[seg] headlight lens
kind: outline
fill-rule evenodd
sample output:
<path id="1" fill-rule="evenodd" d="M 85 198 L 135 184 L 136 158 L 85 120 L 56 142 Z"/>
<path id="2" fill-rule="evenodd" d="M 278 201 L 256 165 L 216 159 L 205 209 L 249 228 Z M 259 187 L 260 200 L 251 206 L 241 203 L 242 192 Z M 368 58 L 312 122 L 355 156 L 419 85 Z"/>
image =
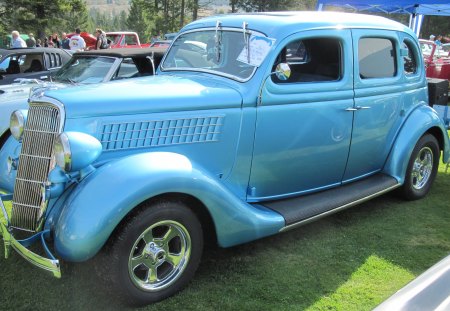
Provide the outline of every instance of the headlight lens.
<path id="1" fill-rule="evenodd" d="M 23 138 L 22 137 L 26 120 L 26 112 L 25 112 L 21 110 L 16 110 L 11 114 L 10 121 L 10 130 L 13 137 L 19 141 Z"/>
<path id="2" fill-rule="evenodd" d="M 66 172 L 70 172 L 71 171 L 72 161 L 72 156 L 68 137 L 65 133 L 61 133 L 57 138 L 54 143 L 54 154 L 56 163 L 60 168 Z"/>

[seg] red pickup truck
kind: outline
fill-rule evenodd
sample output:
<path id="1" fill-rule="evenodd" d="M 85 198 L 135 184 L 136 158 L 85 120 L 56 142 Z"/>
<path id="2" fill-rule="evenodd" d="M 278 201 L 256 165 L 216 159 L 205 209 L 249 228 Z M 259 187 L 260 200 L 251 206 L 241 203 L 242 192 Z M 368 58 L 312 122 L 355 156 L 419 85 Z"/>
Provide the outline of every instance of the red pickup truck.
<path id="1" fill-rule="evenodd" d="M 140 48 L 149 47 L 150 43 L 141 44 L 139 38 L 138 34 L 134 32 L 122 31 L 116 32 L 107 32 L 106 36 L 110 43 L 110 48 Z M 87 32 L 83 32 L 79 35 L 85 40 L 86 44 L 86 49 L 89 50 L 95 49 L 95 46 L 97 39 L 95 36 Z M 68 35 L 69 39 L 75 33 L 73 33 Z"/>

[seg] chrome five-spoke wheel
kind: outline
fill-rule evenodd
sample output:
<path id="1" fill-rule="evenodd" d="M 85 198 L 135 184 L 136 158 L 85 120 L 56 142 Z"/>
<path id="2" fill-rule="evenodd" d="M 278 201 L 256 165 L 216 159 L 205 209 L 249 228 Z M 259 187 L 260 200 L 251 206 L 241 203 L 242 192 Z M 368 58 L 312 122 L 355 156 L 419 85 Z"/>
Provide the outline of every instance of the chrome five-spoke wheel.
<path id="1" fill-rule="evenodd" d="M 99 258 L 97 270 L 105 276 L 125 303 L 135 306 L 140 306 L 159 301 L 176 293 L 186 286 L 193 276 L 200 262 L 203 249 L 203 230 L 198 218 L 191 208 L 181 201 L 162 200 L 154 202 L 150 201 L 140 204 L 124 221 L 115 235 L 111 237 L 109 243 L 106 247 L 104 255 Z"/>
<path id="2" fill-rule="evenodd" d="M 408 200 L 414 200 L 422 198 L 428 193 L 436 176 L 439 162 L 440 151 L 438 142 L 434 136 L 430 134 L 426 134 L 420 138 L 416 144 L 409 159 L 404 183 L 399 190 L 403 197 Z"/>
<path id="3" fill-rule="evenodd" d="M 176 280 L 181 275 L 189 260 L 191 249 L 191 240 L 188 232 L 184 226 L 177 222 L 168 220 L 155 223 L 144 231 L 138 238 L 134 244 L 129 257 L 129 271 L 130 277 L 135 285 L 146 291 L 152 291 L 159 290 L 168 286 Z"/>
<path id="4" fill-rule="evenodd" d="M 428 147 L 423 147 L 419 152 L 414 162 L 412 170 L 412 185 L 415 189 L 419 190 L 423 188 L 427 183 L 432 173 L 433 167 L 433 151 Z"/>

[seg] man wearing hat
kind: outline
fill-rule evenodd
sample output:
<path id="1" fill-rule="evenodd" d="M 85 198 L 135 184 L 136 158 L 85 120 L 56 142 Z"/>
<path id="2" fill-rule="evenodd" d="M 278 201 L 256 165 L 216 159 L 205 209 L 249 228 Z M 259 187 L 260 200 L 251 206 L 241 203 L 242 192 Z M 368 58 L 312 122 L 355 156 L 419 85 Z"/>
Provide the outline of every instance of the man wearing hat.
<path id="1" fill-rule="evenodd" d="M 431 34 L 429 38 L 430 41 L 435 41 L 435 35 Z"/>
<path id="2" fill-rule="evenodd" d="M 29 47 L 36 47 L 36 41 L 34 37 L 33 33 L 29 33 L 29 38 L 25 41 L 28 48 Z"/>

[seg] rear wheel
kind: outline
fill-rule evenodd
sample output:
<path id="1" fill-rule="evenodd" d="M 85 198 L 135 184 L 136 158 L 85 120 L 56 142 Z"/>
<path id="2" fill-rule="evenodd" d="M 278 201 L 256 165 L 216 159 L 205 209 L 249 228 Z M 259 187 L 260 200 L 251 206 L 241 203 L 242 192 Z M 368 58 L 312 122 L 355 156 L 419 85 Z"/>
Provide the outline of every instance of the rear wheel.
<path id="1" fill-rule="evenodd" d="M 138 305 L 143 305 L 159 301 L 172 295 L 179 291 L 191 280 L 200 262 L 203 246 L 202 228 L 194 213 L 181 202 L 170 202 L 166 201 L 145 205 L 134 215 L 126 223 L 111 242 L 106 254 L 101 261 L 103 271 L 108 273 L 116 289 L 127 304 Z"/>
<path id="2" fill-rule="evenodd" d="M 429 134 L 426 134 L 418 141 L 411 155 L 408 165 L 404 184 L 400 190 L 403 197 L 408 200 L 414 200 L 422 198 L 428 193 L 436 176 L 439 162 L 440 152 L 438 143 L 435 137 Z"/>

